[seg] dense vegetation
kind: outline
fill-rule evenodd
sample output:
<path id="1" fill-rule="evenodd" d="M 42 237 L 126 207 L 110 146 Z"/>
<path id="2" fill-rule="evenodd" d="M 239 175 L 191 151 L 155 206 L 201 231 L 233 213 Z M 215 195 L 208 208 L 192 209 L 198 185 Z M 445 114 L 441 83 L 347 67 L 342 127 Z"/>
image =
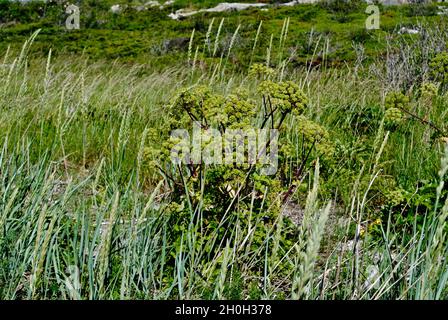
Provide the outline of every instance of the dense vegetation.
<path id="1" fill-rule="evenodd" d="M 156 8 L 140 11 L 135 10 L 138 1 L 80 1 L 81 29 L 76 31 L 65 29 L 66 16 L 64 4 L 54 2 L 44 3 L 37 1 L 25 5 L 0 0 L 0 46 L 4 51 L 9 44 L 20 50 L 20 45 L 37 29 L 41 29 L 40 36 L 36 39 L 32 51 L 45 56 L 51 48 L 54 54 L 67 54 L 84 55 L 94 59 L 118 59 L 125 61 L 145 63 L 158 68 L 175 64 L 182 53 L 185 58 L 191 33 L 195 29 L 195 38 L 200 44 L 205 40 L 211 21 L 214 17 L 213 33 L 217 30 L 222 18 L 226 18 L 221 29 L 218 51 L 214 53 L 219 57 L 228 49 L 233 33 L 240 26 L 234 43 L 231 58 L 239 68 L 243 67 L 247 69 L 250 62 L 248 53 L 252 50 L 254 38 L 259 27 L 260 31 L 255 58 L 262 62 L 273 36 L 273 51 L 284 50 L 290 59 L 289 64 L 293 67 L 303 66 L 313 54 L 316 47 L 316 41 L 320 39 L 322 47 L 328 42 L 328 49 L 325 57 L 327 65 L 342 66 L 348 61 L 356 60 L 356 51 L 352 47 L 362 43 L 366 58 L 372 59 L 386 53 L 386 37 L 395 35 L 400 28 L 425 22 L 442 27 L 446 24 L 444 16 L 440 16 L 436 5 L 392 6 L 380 6 L 381 14 L 381 30 L 365 30 L 365 20 L 368 15 L 364 12 L 366 5 L 360 0 L 347 0 L 325 1 L 317 5 L 304 5 L 274 9 L 266 11 L 255 9 L 226 13 L 202 13 L 188 19 L 176 21 L 169 18 L 168 14 L 191 3 L 197 3 L 194 7 L 206 6 L 207 2 L 197 1 L 176 1 L 174 5 L 166 7 L 162 10 Z M 290 18 L 288 35 L 282 48 L 278 47 L 283 23 L 286 18 Z M 119 14 L 115 14 L 110 11 L 111 4 L 120 2 L 129 5 Z M 205 63 L 213 64 L 217 60 L 209 55 L 202 57 Z M 322 48 L 319 48 L 316 64 L 322 57 Z"/>
<path id="2" fill-rule="evenodd" d="M 446 16 L 438 15 L 437 5 L 418 5 L 381 8 L 381 30 L 365 30 L 365 3 L 338 0 L 309 5 L 215 14 L 199 14 L 181 21 L 170 20 L 166 14 L 191 2 L 178 0 L 173 7 L 136 12 L 131 6 L 119 14 L 110 13 L 111 2 L 84 1 L 81 7 L 81 30 L 65 30 L 64 4 L 32 2 L 24 5 L 0 0 L 0 63 L 0 299 L 198 299 L 209 298 L 236 299 L 446 299 L 448 295 L 447 227 L 448 211 L 448 107 L 448 40 Z M 172 129 L 191 129 L 196 122 L 203 133 L 212 127 L 223 133 L 226 129 L 271 128 L 279 129 L 278 169 L 274 175 L 261 175 L 258 166 L 242 164 L 174 164 L 168 155 L 175 142 L 170 136 Z M 404 26 L 419 29 L 416 35 L 398 32 Z"/>

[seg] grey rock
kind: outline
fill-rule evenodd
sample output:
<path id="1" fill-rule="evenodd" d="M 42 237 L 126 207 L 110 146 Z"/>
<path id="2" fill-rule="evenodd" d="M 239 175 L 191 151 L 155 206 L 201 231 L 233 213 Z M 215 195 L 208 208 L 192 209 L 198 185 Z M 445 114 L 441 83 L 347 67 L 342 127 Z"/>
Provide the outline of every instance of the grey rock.
<path id="1" fill-rule="evenodd" d="M 167 52 L 169 51 L 183 49 L 187 47 L 189 43 L 190 39 L 185 37 L 181 37 L 181 38 L 168 39 L 163 41 L 163 45 L 162 46 L 164 51 Z"/>

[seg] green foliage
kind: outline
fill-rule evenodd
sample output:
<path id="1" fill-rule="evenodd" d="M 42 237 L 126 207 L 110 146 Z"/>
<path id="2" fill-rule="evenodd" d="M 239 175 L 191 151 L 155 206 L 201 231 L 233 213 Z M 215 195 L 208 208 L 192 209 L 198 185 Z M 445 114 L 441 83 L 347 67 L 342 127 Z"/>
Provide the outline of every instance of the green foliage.
<path id="1" fill-rule="evenodd" d="M 232 220 L 222 225 L 218 222 L 227 214 L 239 217 L 239 227 L 245 228 L 263 219 L 268 227 L 281 215 L 281 194 L 288 190 L 288 182 L 284 178 L 283 173 L 291 169 L 288 164 L 293 154 L 284 154 L 280 159 L 278 174 L 270 176 L 261 175 L 258 170 L 263 166 L 246 163 L 206 163 L 202 158 L 190 163 L 174 164 L 170 158 L 174 154 L 179 155 L 186 146 L 178 138 L 169 137 L 170 131 L 165 131 L 164 143 L 157 151 L 152 147 L 147 147 L 146 156 L 151 155 L 149 161 L 159 160 L 161 173 L 171 187 L 170 203 L 177 208 L 173 216 L 174 229 L 180 234 L 185 231 L 184 226 L 192 208 L 200 207 L 203 215 L 207 219 L 204 227 L 211 231 L 218 230 L 231 230 L 236 227 Z M 208 86 L 200 85 L 181 90 L 172 100 L 169 107 L 169 126 L 170 130 L 182 128 L 194 130 L 194 125 L 198 126 L 203 139 L 200 143 L 201 152 L 211 147 L 216 151 L 225 153 L 225 143 L 211 139 L 204 138 L 212 127 L 225 136 L 227 130 L 246 130 L 263 129 L 270 121 L 275 129 L 282 130 L 286 117 L 290 114 L 301 115 L 296 118 L 297 134 L 303 136 L 303 146 L 307 151 L 306 158 L 302 159 L 301 167 L 293 169 L 302 171 L 308 170 L 310 152 L 315 150 L 317 156 L 331 157 L 333 148 L 329 135 L 326 129 L 302 115 L 308 105 L 308 99 L 298 85 L 290 81 L 286 82 L 263 81 L 259 85 L 258 91 L 261 95 L 261 106 L 250 98 L 242 87 L 236 92 L 226 95 L 215 94 Z M 267 229 L 255 231 L 251 245 L 254 250 L 263 245 L 267 235 Z M 295 233 L 290 230 L 280 236 L 278 245 L 287 246 L 295 239 Z M 260 125 L 255 116 L 265 109 L 264 120 Z M 270 152 L 271 144 L 257 146 Z M 226 240 L 219 237 L 219 243 Z M 245 142 L 243 147 L 249 147 Z"/>
<path id="2" fill-rule="evenodd" d="M 81 30 L 65 30 L 65 21 L 67 17 L 63 3 L 34 1 L 25 3 L 2 1 L 1 19 L 5 24 L 1 31 L 0 49 L 6 49 L 10 43 L 15 50 L 39 27 L 45 37 L 39 37 L 31 50 L 32 55 L 42 57 L 51 48 L 56 55 L 82 54 L 94 59 L 119 59 L 125 62 L 149 63 L 158 68 L 179 63 L 185 55 L 186 47 L 180 47 L 175 50 L 166 50 L 165 43 L 183 38 L 188 38 L 194 28 L 196 32 L 194 45 L 202 48 L 208 32 L 209 40 L 218 44 L 216 53 L 226 55 L 229 43 L 237 26 L 243 21 L 232 54 L 228 67 L 245 70 L 253 63 L 261 63 L 270 41 L 270 35 L 277 32 L 284 19 L 290 18 L 292 22 L 283 46 L 273 45 L 272 56 L 281 56 L 283 50 L 296 50 L 296 58 L 291 61 L 300 65 L 313 58 L 314 40 L 308 37 L 311 27 L 315 36 L 323 35 L 338 44 L 326 57 L 328 65 L 341 66 L 346 61 L 354 61 L 356 57 L 352 49 L 352 41 L 360 42 L 368 48 L 370 59 L 381 56 L 385 49 L 383 36 L 387 35 L 395 37 L 394 26 L 401 23 L 414 24 L 416 19 L 402 17 L 406 7 L 384 7 L 385 18 L 382 22 L 382 31 L 373 33 L 365 30 L 365 4 L 361 1 L 339 0 L 316 4 L 304 4 L 291 7 L 271 8 L 266 12 L 258 10 L 246 10 L 229 13 L 213 13 L 199 14 L 180 21 L 175 21 L 168 17 L 171 12 L 187 6 L 202 8 L 218 4 L 213 0 L 202 2 L 190 2 L 178 1 L 173 5 L 162 9 L 136 10 L 137 2 L 131 4 L 121 1 L 105 1 L 80 1 Z M 253 48 L 255 35 L 260 20 L 264 21 L 253 54 L 248 54 L 248 49 Z M 220 33 L 217 35 L 217 23 L 209 30 L 210 23 L 214 19 L 226 18 Z M 113 14 L 110 10 L 111 4 L 124 3 L 121 14 Z M 437 16 L 428 18 L 428 23 L 438 24 Z M 204 53 L 203 61 L 211 57 Z"/>
<path id="3" fill-rule="evenodd" d="M 385 106 L 386 110 L 384 116 L 384 120 L 386 127 L 390 130 L 394 130 L 403 122 L 404 118 L 403 110 L 409 109 L 409 104 L 410 102 L 409 97 L 400 92 L 391 92 L 386 95 L 385 101 Z"/>
<path id="4" fill-rule="evenodd" d="M 444 89 L 448 84 L 448 54 L 447 52 L 443 52 L 438 54 L 431 60 L 429 65 L 430 69 L 430 74 L 433 80 L 439 82 L 440 82 Z"/>
<path id="5" fill-rule="evenodd" d="M 419 2 L 415 3 L 412 3 L 408 6 L 406 6 L 405 11 L 406 15 L 411 17 L 414 16 L 436 16 L 439 12 L 437 4 L 433 3 Z"/>
<path id="6" fill-rule="evenodd" d="M 325 157 L 330 158 L 334 153 L 334 145 L 331 140 L 330 135 L 326 129 L 320 125 L 310 120 L 303 116 L 299 116 L 296 121 L 297 134 L 300 136 L 301 135 L 305 143 L 309 146 L 314 146 L 319 154 Z"/>
<path id="7" fill-rule="evenodd" d="M 403 120 L 403 113 L 400 109 L 393 107 L 389 108 L 385 111 L 384 121 L 385 119 L 385 125 L 389 128 L 393 128 L 399 125 Z"/>
<path id="8" fill-rule="evenodd" d="M 401 109 L 408 109 L 410 100 L 409 97 L 404 94 L 400 92 L 392 92 L 388 93 L 385 99 L 385 108 L 388 109 L 392 108 Z"/>
<path id="9" fill-rule="evenodd" d="M 420 94 L 423 99 L 431 99 L 437 96 L 439 91 L 439 85 L 434 83 L 428 82 L 423 82 L 420 89 Z"/>
<path id="10" fill-rule="evenodd" d="M 257 63 L 250 66 L 249 75 L 250 76 L 259 79 L 267 79 L 271 77 L 275 74 L 275 70 L 263 64 Z"/>
<path id="11" fill-rule="evenodd" d="M 358 11 L 360 8 L 364 6 L 363 2 L 359 0 L 324 0 L 319 3 L 319 5 L 327 10 L 336 14 L 344 15 Z"/>
<path id="12" fill-rule="evenodd" d="M 390 213 L 393 224 L 394 223 L 399 229 L 408 231 L 403 235 L 408 241 L 413 228 L 417 228 L 421 230 L 427 216 L 442 209 L 444 203 L 448 198 L 448 189 L 445 187 L 439 195 L 437 193 L 438 181 L 419 181 L 417 192 L 413 191 L 408 191 L 401 188 L 392 189 L 386 192 L 386 200 L 383 210 L 382 208 L 383 214 L 386 218 Z M 436 201 L 439 196 L 441 200 L 439 203 Z"/>
<path id="13" fill-rule="evenodd" d="M 20 23 L 2 29 L 3 43 L 13 42 L 0 67 L 0 299 L 443 299 L 447 291 L 447 187 L 448 153 L 444 125 L 447 121 L 446 92 L 439 85 L 443 78 L 433 76 L 419 87 L 420 79 L 426 80 L 426 59 L 434 54 L 418 46 L 410 57 L 413 87 L 406 86 L 408 74 L 400 73 L 390 85 L 400 91 L 385 92 L 386 71 L 390 61 L 376 60 L 383 35 L 390 35 L 404 8 L 387 8 L 383 17 L 384 31 L 364 33 L 365 14 L 350 13 L 350 24 L 331 23 L 332 15 L 318 5 L 301 5 L 293 8 L 229 13 L 218 37 L 215 24 L 206 38 L 207 20 L 221 14 L 205 14 L 176 23 L 165 17 L 169 10 L 137 13 L 130 9 L 114 17 L 109 11 L 110 3 L 90 1 L 82 21 L 89 29 L 67 32 L 54 21 L 64 22 L 60 16 L 27 17 L 26 7 L 16 7 L 33 23 Z M 222 134 L 229 130 L 257 130 L 268 128 L 280 130 L 277 173 L 263 176 L 260 163 L 172 163 L 171 154 L 182 151 L 184 140 L 170 134 L 175 129 L 198 130 L 204 138 L 199 145 L 199 151 L 214 150 L 213 129 Z M 189 59 L 181 47 L 163 51 L 164 39 L 191 39 Z M 362 40 L 369 62 L 359 55 L 356 65 L 350 62 L 351 39 Z M 31 47 L 31 40 L 21 50 L 13 45 L 38 27 L 44 27 Z M 227 50 L 234 34 L 242 35 L 236 51 Z M 68 44 L 68 48 L 85 56 L 66 55 L 60 49 Z M 374 285 L 369 271 L 372 266 L 379 269 Z M 441 39 L 428 32 L 425 37 L 436 44 Z M 262 18 L 263 22 L 256 43 L 252 40 Z M 208 44 L 216 42 L 218 55 L 214 56 Z M 343 70 L 336 66 L 337 59 L 345 60 Z M 160 58 L 143 59 L 149 51 Z M 134 57 L 142 58 L 142 64 L 131 62 Z M 296 17 L 303 15 L 309 20 L 297 21 Z M 94 55 L 106 61 L 90 60 Z M 436 131 L 440 139 L 430 139 Z M 190 38 L 193 27 L 198 31 Z"/>
<path id="14" fill-rule="evenodd" d="M 308 102 L 308 98 L 305 95 L 300 89 L 298 85 L 290 81 L 277 83 L 270 81 L 265 81 L 260 84 L 260 91 L 268 98 L 269 102 L 274 108 L 278 108 L 280 112 L 284 115 L 292 112 L 293 114 L 298 115 L 302 114 L 307 106 Z"/>

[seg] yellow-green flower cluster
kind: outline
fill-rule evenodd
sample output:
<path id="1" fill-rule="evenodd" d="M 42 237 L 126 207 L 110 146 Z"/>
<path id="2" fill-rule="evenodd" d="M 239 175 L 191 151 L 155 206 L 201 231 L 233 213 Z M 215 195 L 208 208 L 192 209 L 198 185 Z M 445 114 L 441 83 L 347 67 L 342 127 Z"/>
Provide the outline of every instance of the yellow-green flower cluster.
<path id="1" fill-rule="evenodd" d="M 298 132 L 304 139 L 306 143 L 310 144 L 314 144 L 316 149 L 319 153 L 324 155 L 329 156 L 333 155 L 334 151 L 334 146 L 330 139 L 330 136 L 328 132 L 325 128 L 311 120 L 310 120 L 303 116 L 299 116 L 297 120 L 297 128 Z"/>
<path id="2" fill-rule="evenodd" d="M 179 157 L 179 161 L 182 162 L 181 156 L 182 157 L 183 148 L 189 146 L 182 143 L 187 142 L 178 137 L 176 137 L 170 136 L 169 138 L 162 143 L 162 149 L 160 154 L 161 160 L 166 161 L 167 161 L 171 160 L 171 156 L 174 156 Z"/>
<path id="3" fill-rule="evenodd" d="M 395 126 L 399 125 L 402 121 L 403 119 L 403 113 L 400 109 L 392 107 L 392 108 L 387 109 L 385 112 L 384 119 L 386 126 Z"/>
<path id="4" fill-rule="evenodd" d="M 197 86 L 195 87 L 182 90 L 175 99 L 174 104 L 189 112 L 194 111 L 198 109 L 201 109 L 205 101 L 207 101 L 211 96 L 210 88 L 206 86 Z"/>
<path id="5" fill-rule="evenodd" d="M 404 117 L 402 110 L 404 109 L 408 109 L 410 101 L 409 97 L 402 93 L 394 91 L 388 93 L 385 99 L 385 107 L 386 109 L 384 117 L 384 121 L 386 126 L 391 127 L 395 127 L 399 125 L 402 121 Z"/>
<path id="6" fill-rule="evenodd" d="M 291 81 L 281 82 L 277 83 L 270 81 L 265 81 L 260 84 L 259 89 L 263 94 L 267 95 L 275 106 L 279 107 L 282 113 L 286 114 L 292 112 L 298 115 L 302 114 L 308 104 L 308 99 L 304 93 L 297 84 Z"/>
<path id="7" fill-rule="evenodd" d="M 420 90 L 421 96 L 422 98 L 426 99 L 430 99 L 438 95 L 438 90 L 439 89 L 437 84 L 430 82 L 424 82 L 421 86 Z"/>
<path id="8" fill-rule="evenodd" d="M 296 151 L 294 147 L 294 145 L 287 141 L 285 141 L 281 143 L 279 150 L 280 155 L 283 155 L 288 157 L 293 156 L 295 155 Z"/>
<path id="9" fill-rule="evenodd" d="M 210 88 L 207 86 L 196 86 L 188 89 L 184 89 L 175 97 L 171 103 L 173 107 L 171 111 L 171 115 L 170 119 L 172 123 L 172 128 L 186 127 L 194 121 L 198 121 L 203 125 L 207 124 L 210 125 L 211 117 L 214 115 L 218 114 L 225 99 L 223 96 L 212 93 Z"/>
<path id="10" fill-rule="evenodd" d="M 389 205 L 393 206 L 397 206 L 404 202 L 405 200 L 405 195 L 406 191 L 400 188 L 397 188 L 397 189 L 389 191 L 386 194 L 386 199 Z"/>
<path id="11" fill-rule="evenodd" d="M 448 81 L 448 52 L 444 52 L 437 54 L 431 61 L 429 65 L 430 69 L 430 74 L 434 80 L 439 81 L 443 84 L 446 84 Z"/>
<path id="12" fill-rule="evenodd" d="M 155 128 L 149 128 L 147 134 L 146 138 L 147 142 L 147 146 L 143 149 L 143 156 L 145 160 L 145 164 L 148 168 L 152 169 L 156 168 L 161 157 L 162 150 L 159 144 L 161 131 Z"/>
<path id="13" fill-rule="evenodd" d="M 387 94 L 385 101 L 385 105 L 386 109 L 393 108 L 403 109 L 407 109 L 409 105 L 410 101 L 409 97 L 400 92 L 391 92 Z"/>
<path id="14" fill-rule="evenodd" d="M 225 114 L 228 120 L 222 123 L 228 128 L 243 128 L 250 125 L 252 118 L 255 114 L 256 105 L 251 101 L 247 99 L 242 98 L 236 94 L 232 94 L 227 97 L 220 112 Z"/>
<path id="15" fill-rule="evenodd" d="M 249 71 L 249 76 L 258 78 L 263 79 L 269 78 L 270 77 L 275 74 L 275 70 L 263 64 L 256 63 L 251 65 Z"/>
<path id="16" fill-rule="evenodd" d="M 235 93 L 225 97 L 221 95 L 212 93 L 209 87 L 203 86 L 199 86 L 181 91 L 179 95 L 174 100 L 172 114 L 174 118 L 178 119 L 177 127 L 182 127 L 186 128 L 190 127 L 192 121 L 199 121 L 204 128 L 212 127 L 224 129 L 228 127 L 231 128 L 242 128 L 249 125 L 255 113 L 256 106 L 254 102 L 248 98 L 248 93 L 241 89 L 237 90 Z"/>

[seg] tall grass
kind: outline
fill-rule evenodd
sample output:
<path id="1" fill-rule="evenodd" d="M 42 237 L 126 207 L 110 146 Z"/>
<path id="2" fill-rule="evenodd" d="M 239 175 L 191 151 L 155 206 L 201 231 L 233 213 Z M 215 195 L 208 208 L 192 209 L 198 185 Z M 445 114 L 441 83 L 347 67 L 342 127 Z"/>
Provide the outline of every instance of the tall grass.
<path id="1" fill-rule="evenodd" d="M 414 224 L 410 241 L 404 240 L 391 218 L 381 227 L 381 237 L 361 236 L 361 231 L 371 211 L 371 189 L 377 178 L 386 171 L 413 179 L 411 171 L 424 162 L 419 175 L 427 177 L 433 168 L 438 168 L 437 202 L 445 201 L 442 194 L 448 171 L 448 148 L 429 148 L 419 138 L 409 139 L 404 132 L 393 136 L 382 127 L 369 129 L 376 138 L 374 143 L 363 150 L 363 162 L 356 162 L 350 150 L 338 159 L 333 172 L 326 172 L 324 177 L 339 190 L 330 193 L 325 190 L 319 161 L 304 175 L 303 183 L 309 185 L 303 211 L 303 219 L 297 226 L 281 213 L 269 226 L 250 209 L 248 224 L 242 215 L 225 213 L 218 225 L 232 225 L 231 229 L 204 229 L 204 180 L 197 206 L 189 205 L 187 221 L 179 226 L 170 210 L 168 182 L 146 167 L 144 150 L 152 128 L 154 132 L 166 125 L 168 114 L 164 107 L 179 87 L 203 82 L 212 84 L 219 90 L 228 90 L 245 85 L 253 95 L 257 82 L 249 83 L 245 74 L 234 74 L 228 78 L 219 68 L 198 74 L 187 68 L 173 68 L 157 74 L 137 65 L 131 67 L 101 62 L 93 63 L 77 58 L 73 61 L 52 58 L 51 51 L 45 61 L 27 58 L 27 49 L 37 33 L 24 46 L 16 59 L 9 51 L 3 61 L 8 67 L 0 70 L 0 299 L 199 299 L 204 298 L 335 299 L 443 299 L 447 297 L 448 268 L 446 258 L 448 249 L 446 236 L 448 212 L 448 202 L 426 213 L 423 225 Z M 307 114 L 330 128 L 335 140 L 360 148 L 366 147 L 355 143 L 361 136 L 355 127 L 351 133 L 344 128 L 356 121 L 357 112 L 364 112 L 372 103 L 381 104 L 381 80 L 370 74 L 362 78 L 352 70 L 322 70 L 305 68 L 298 71 L 283 69 L 283 77 L 301 83 L 312 99 Z M 410 167 L 402 161 L 398 146 L 403 145 L 416 151 Z M 294 120 L 289 120 L 285 137 L 299 142 Z M 279 240 L 291 230 L 299 235 L 295 242 L 287 244 Z M 271 65 L 274 41 L 271 35 L 266 62 Z M 346 177 L 337 169 L 351 167 L 356 177 Z M 213 52 L 215 56 L 224 19 L 218 27 Z M 287 35 L 289 20 L 285 20 L 281 37 L 281 47 Z M 194 38 L 192 33 L 188 55 L 191 60 Z M 254 238 L 258 230 L 266 231 L 263 239 Z M 232 38 L 227 57 L 238 33 L 238 26 Z M 300 202 L 300 197 L 294 194 L 294 201 Z M 219 76 L 220 84 L 211 80 Z M 423 134 L 417 129 L 415 135 Z"/>
<path id="2" fill-rule="evenodd" d="M 148 197 L 134 189 L 132 180 L 122 188 L 114 184 L 115 177 L 112 164 L 97 168 L 83 180 L 64 184 L 56 178 L 54 167 L 46 157 L 34 164 L 29 162 L 30 144 L 26 144 L 18 150 L 2 149 L 0 160 L 3 169 L 0 189 L 2 197 L 0 226 L 2 231 L 1 251 L 0 292 L 2 299 L 33 298 L 45 299 L 60 298 L 102 299 L 230 298 L 228 288 L 234 284 L 241 293 L 241 298 L 256 298 L 247 292 L 248 281 L 264 286 L 260 298 L 299 298 L 416 299 L 442 299 L 446 297 L 446 283 L 448 279 L 446 233 L 448 205 L 428 216 L 423 229 L 414 231 L 411 243 L 402 244 L 399 237 L 391 232 L 393 225 L 387 225 L 383 241 L 370 243 L 366 240 L 354 245 L 353 249 L 344 249 L 344 242 L 339 243 L 331 255 L 319 259 L 319 249 L 324 233 L 324 227 L 332 208 L 329 204 L 321 211 L 317 203 L 318 175 L 316 171 L 314 186 L 308 198 L 300 240 L 290 248 L 269 245 L 285 227 L 281 224 L 269 232 L 263 246 L 254 251 L 245 249 L 254 229 L 264 227 L 261 221 L 236 236 L 237 230 L 230 230 L 235 235 L 233 241 L 219 244 L 218 255 L 207 260 L 208 249 L 194 232 L 202 222 L 193 215 L 176 250 L 174 268 L 167 264 L 167 252 L 172 250 L 176 240 L 170 237 L 169 217 L 157 209 L 156 199 L 161 185 Z M 106 179 L 106 175 L 111 181 L 100 194 L 90 194 L 96 180 Z M 291 269 L 287 278 L 279 268 L 279 261 L 289 261 Z M 252 274 L 253 265 L 264 265 L 261 275 Z M 377 274 L 371 279 L 367 273 L 374 265 Z M 441 173 L 447 170 L 448 149 Z M 243 285 L 238 280 L 236 274 L 244 279 Z M 73 279 L 80 283 L 73 285 Z"/>

